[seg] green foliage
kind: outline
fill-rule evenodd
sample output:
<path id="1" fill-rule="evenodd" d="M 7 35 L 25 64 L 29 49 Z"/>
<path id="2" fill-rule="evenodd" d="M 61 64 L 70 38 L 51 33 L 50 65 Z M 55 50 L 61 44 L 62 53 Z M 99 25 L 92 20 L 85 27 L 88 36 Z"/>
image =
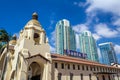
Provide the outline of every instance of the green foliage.
<path id="1" fill-rule="evenodd" d="M 7 48 L 8 51 L 9 41 L 11 37 L 7 32 L 5 29 L 0 29 L 0 53 L 2 53 L 2 52 L 6 46 Z"/>
<path id="2" fill-rule="evenodd" d="M 6 46 L 7 48 L 7 44 L 0 44 L 0 55 L 2 53 L 5 48 Z"/>
<path id="3" fill-rule="evenodd" d="M 2 29 L 0 29 L 0 42 L 8 42 L 9 40 L 9 35 L 6 30 Z"/>

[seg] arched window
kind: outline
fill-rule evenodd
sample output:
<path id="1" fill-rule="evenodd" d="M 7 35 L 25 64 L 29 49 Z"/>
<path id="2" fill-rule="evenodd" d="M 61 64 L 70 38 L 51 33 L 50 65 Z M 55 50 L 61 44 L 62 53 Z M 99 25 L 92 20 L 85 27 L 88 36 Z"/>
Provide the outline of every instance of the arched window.
<path id="1" fill-rule="evenodd" d="M 38 45 L 40 40 L 40 37 L 38 33 L 34 33 L 34 37 L 35 45 Z"/>

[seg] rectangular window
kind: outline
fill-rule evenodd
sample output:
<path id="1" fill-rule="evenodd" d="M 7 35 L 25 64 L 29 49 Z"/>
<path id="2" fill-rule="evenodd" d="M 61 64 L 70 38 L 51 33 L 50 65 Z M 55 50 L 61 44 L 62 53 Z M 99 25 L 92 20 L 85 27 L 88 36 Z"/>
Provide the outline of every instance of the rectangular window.
<path id="1" fill-rule="evenodd" d="M 108 75 L 108 79 L 111 80 L 110 75 Z M 119 79 L 118 78 L 118 80 L 119 80 Z"/>
<path id="2" fill-rule="evenodd" d="M 84 70 L 84 65 L 82 65 L 82 70 Z"/>
<path id="3" fill-rule="evenodd" d="M 68 69 L 70 69 L 70 64 L 68 64 Z"/>
<path id="4" fill-rule="evenodd" d="M 94 67 L 94 71 L 96 71 L 96 67 Z"/>
<path id="5" fill-rule="evenodd" d="M 105 71 L 104 67 L 103 69 L 103 73 Z"/>
<path id="6" fill-rule="evenodd" d="M 88 71 L 88 66 L 86 66 L 86 70 Z"/>
<path id="7" fill-rule="evenodd" d="M 58 68 L 58 65 L 56 61 L 55 64 L 55 68 Z"/>
<path id="8" fill-rule="evenodd" d="M 80 65 L 78 65 L 78 70 L 80 70 Z"/>
<path id="9" fill-rule="evenodd" d="M 75 70 L 75 65 L 73 63 L 73 70 Z"/>
<path id="10" fill-rule="evenodd" d="M 99 71 L 99 68 L 97 66 L 97 71 Z"/>
<path id="11" fill-rule="evenodd" d="M 92 80 L 91 75 L 90 73 L 89 76 L 89 80 Z"/>
<path id="12" fill-rule="evenodd" d="M 70 73 L 70 80 L 73 80 L 73 73 Z"/>
<path id="13" fill-rule="evenodd" d="M 62 73 L 58 73 L 58 80 L 62 80 Z"/>
<path id="14" fill-rule="evenodd" d="M 91 72 L 92 70 L 92 65 L 90 68 Z"/>
<path id="15" fill-rule="evenodd" d="M 61 68 L 64 69 L 64 63 L 61 63 Z"/>
<path id="16" fill-rule="evenodd" d="M 80 74 L 81 78 L 81 80 L 83 80 L 83 74 Z"/>

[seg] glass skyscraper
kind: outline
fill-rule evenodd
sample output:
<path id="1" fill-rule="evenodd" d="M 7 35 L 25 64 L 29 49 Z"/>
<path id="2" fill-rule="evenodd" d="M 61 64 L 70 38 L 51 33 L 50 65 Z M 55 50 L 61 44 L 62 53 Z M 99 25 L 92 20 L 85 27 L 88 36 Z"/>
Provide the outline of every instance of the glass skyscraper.
<path id="1" fill-rule="evenodd" d="M 111 65 L 111 63 L 117 63 L 117 59 L 114 49 L 113 44 L 110 42 L 105 42 L 107 43 L 103 43 L 99 44 L 101 54 L 102 58 L 102 63 L 107 65 Z"/>
<path id="2" fill-rule="evenodd" d="M 94 61 L 99 62 L 97 49 L 96 42 L 92 35 L 90 31 L 84 31 L 80 34 L 79 38 L 80 50 L 80 52 L 88 54 L 87 55 L 87 59 L 90 60 Z"/>
<path id="3" fill-rule="evenodd" d="M 76 51 L 76 46 L 75 33 L 72 29 L 70 25 L 70 22 L 68 20 L 64 19 L 62 21 L 61 19 L 58 23 L 57 21 L 56 28 L 56 52 L 59 54 L 64 54 L 64 50 L 72 50 Z"/>

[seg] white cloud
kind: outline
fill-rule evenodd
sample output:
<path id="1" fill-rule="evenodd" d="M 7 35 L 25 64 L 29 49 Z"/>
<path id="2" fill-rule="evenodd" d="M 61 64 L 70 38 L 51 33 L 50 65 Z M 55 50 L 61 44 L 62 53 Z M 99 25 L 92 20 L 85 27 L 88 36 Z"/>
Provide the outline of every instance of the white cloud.
<path id="1" fill-rule="evenodd" d="M 55 21 L 51 19 L 50 21 L 50 25 L 49 25 L 48 29 L 53 29 L 53 27 L 52 27 L 55 22 Z"/>
<path id="2" fill-rule="evenodd" d="M 50 34 L 50 39 L 49 39 L 52 46 L 55 46 L 55 39 L 56 35 L 55 30 Z"/>
<path id="3" fill-rule="evenodd" d="M 96 41 L 100 39 L 102 37 L 98 35 L 99 34 L 94 33 L 92 34 L 94 38 Z"/>
<path id="4" fill-rule="evenodd" d="M 95 32 L 99 35 L 106 38 L 111 38 L 119 36 L 118 35 L 118 31 L 117 30 L 113 30 L 106 25 L 106 24 L 101 23 L 96 25 L 95 26 Z"/>
<path id="5" fill-rule="evenodd" d="M 73 2 L 74 5 L 78 5 L 78 3 L 77 2 Z"/>
<path id="6" fill-rule="evenodd" d="M 84 24 L 78 24 L 74 26 L 73 25 L 73 30 L 78 34 L 79 34 L 84 31 L 90 29 Z"/>
<path id="7" fill-rule="evenodd" d="M 52 25 L 55 21 L 54 20 L 50 20 L 50 25 Z"/>
<path id="8" fill-rule="evenodd" d="M 117 29 L 120 33 L 120 27 L 119 27 Z"/>
<path id="9" fill-rule="evenodd" d="M 49 39 L 50 41 L 50 51 L 51 53 L 55 53 L 55 37 L 56 33 L 55 35 L 55 29 L 50 35 Z"/>
<path id="10" fill-rule="evenodd" d="M 86 5 L 85 4 L 87 3 L 81 2 L 73 2 L 73 4 L 79 7 L 85 7 Z"/>
<path id="11" fill-rule="evenodd" d="M 118 26 L 120 26 L 120 18 L 118 19 L 116 19 L 113 23 L 113 25 Z"/>
<path id="12" fill-rule="evenodd" d="M 117 45 L 117 43 L 114 47 L 116 54 L 120 54 L 120 45 Z"/>
<path id="13" fill-rule="evenodd" d="M 87 0 L 86 4 L 87 3 L 89 5 L 90 5 L 86 10 L 87 13 L 89 13 L 99 10 L 101 10 L 105 12 L 110 12 L 116 15 L 119 15 L 120 17 L 120 0 Z"/>
<path id="14" fill-rule="evenodd" d="M 57 13 L 53 12 L 50 14 L 49 25 L 48 29 L 53 29 L 52 25 L 53 26 L 54 23 L 55 25 L 55 18 L 56 14 Z"/>
<path id="15" fill-rule="evenodd" d="M 55 53 L 56 51 L 55 52 L 55 47 L 50 45 L 50 51 L 51 53 Z"/>

